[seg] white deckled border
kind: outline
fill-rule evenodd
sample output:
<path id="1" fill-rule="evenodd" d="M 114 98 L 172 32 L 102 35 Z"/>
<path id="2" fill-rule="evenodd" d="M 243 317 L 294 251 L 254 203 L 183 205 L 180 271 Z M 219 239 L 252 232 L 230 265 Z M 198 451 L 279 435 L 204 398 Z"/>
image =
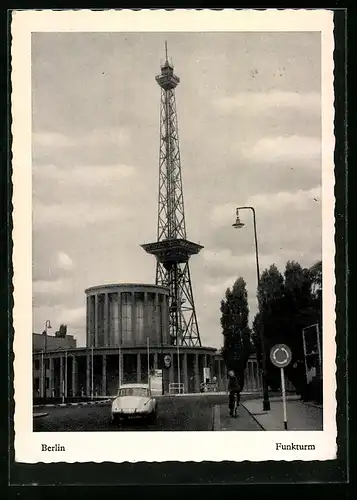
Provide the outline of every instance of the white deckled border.
<path id="1" fill-rule="evenodd" d="M 271 9 L 263 11 L 209 10 L 197 11 L 193 10 L 91 11 L 13 11 L 12 34 L 12 69 L 13 199 L 13 219 L 14 309 L 13 314 L 15 334 L 14 344 L 15 400 L 15 460 L 26 463 L 47 462 L 124 462 L 201 461 L 328 460 L 336 457 L 336 423 L 335 338 L 334 213 L 333 54 L 333 11 L 321 10 L 290 10 L 280 11 Z M 323 309 L 324 331 L 324 430 L 314 432 L 211 432 L 47 433 L 33 433 L 32 428 L 32 201 L 31 154 L 31 32 L 47 32 L 90 31 L 96 32 L 113 31 L 165 32 L 176 31 L 226 32 L 246 31 L 320 31 L 322 35 L 322 178 L 324 304 Z M 315 444 L 315 451 L 276 451 L 276 442 L 287 444 Z M 52 445 L 57 443 L 65 446 L 66 452 L 41 453 L 41 443 Z"/>

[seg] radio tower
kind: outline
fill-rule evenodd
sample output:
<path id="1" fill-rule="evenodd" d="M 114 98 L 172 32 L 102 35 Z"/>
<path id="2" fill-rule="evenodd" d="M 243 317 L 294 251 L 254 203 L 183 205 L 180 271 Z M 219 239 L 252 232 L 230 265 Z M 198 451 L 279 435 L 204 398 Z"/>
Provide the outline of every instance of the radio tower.
<path id="1" fill-rule="evenodd" d="M 182 181 L 175 95 L 175 89 L 181 80 L 173 73 L 174 68 L 167 58 L 167 45 L 165 41 L 165 49 L 166 57 L 160 73 L 155 79 L 161 88 L 160 135 L 159 184 L 158 213 L 157 242 L 142 245 L 145 251 L 155 256 L 157 260 L 156 275 L 156 284 L 170 288 L 169 311 L 170 319 L 169 325 L 172 345 L 197 346 L 201 345 L 192 289 L 189 265 L 189 259 L 191 255 L 198 254 L 203 247 L 186 239 L 186 232 Z"/>

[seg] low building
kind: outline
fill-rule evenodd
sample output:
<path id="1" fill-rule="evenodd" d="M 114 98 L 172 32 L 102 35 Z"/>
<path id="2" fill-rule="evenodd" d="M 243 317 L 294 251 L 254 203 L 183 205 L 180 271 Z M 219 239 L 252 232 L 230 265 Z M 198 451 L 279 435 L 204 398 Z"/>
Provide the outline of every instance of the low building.
<path id="1" fill-rule="evenodd" d="M 150 371 L 154 369 L 162 369 L 164 393 L 180 392 L 189 393 L 199 392 L 205 376 L 216 377 L 219 390 L 226 390 L 226 371 L 221 354 L 214 347 L 173 346 L 169 333 L 169 298 L 167 289 L 156 285 L 134 284 L 113 284 L 92 287 L 86 290 L 86 347 L 76 347 L 76 341 L 70 334 L 63 338 L 47 336 L 47 348 L 45 348 L 45 335 L 34 335 L 34 397 L 65 397 L 114 396 L 120 383 L 147 382 Z M 256 360 L 252 359 L 248 362 L 247 375 L 247 386 L 259 391 L 261 385 Z"/>
<path id="2" fill-rule="evenodd" d="M 76 350 L 76 339 L 71 335 L 67 335 L 63 337 L 48 335 L 47 333 L 39 334 L 34 332 L 32 336 L 33 344 L 33 391 L 34 397 L 50 397 L 52 393 L 50 388 L 53 370 L 53 353 L 57 352 L 62 354 L 68 351 L 72 351 Z"/>
<path id="3" fill-rule="evenodd" d="M 76 339 L 71 335 L 67 335 L 63 337 L 54 336 L 50 335 L 33 333 L 33 351 L 35 352 L 44 350 L 45 351 L 49 350 L 64 349 L 71 349 L 76 348 Z"/>

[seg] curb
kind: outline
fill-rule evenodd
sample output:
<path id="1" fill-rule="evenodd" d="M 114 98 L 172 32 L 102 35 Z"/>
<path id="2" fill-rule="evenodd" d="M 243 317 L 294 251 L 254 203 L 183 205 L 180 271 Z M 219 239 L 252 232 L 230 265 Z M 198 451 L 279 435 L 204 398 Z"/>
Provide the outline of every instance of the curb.
<path id="1" fill-rule="evenodd" d="M 179 397 L 190 397 L 199 396 L 203 397 L 204 396 L 227 396 L 229 392 L 225 391 L 207 391 L 209 392 L 187 393 L 174 393 L 170 394 L 168 393 L 163 396 L 167 396 L 172 397 L 172 396 Z M 240 395 L 245 396 L 256 395 L 256 392 L 252 391 L 242 391 Z M 155 397 L 159 397 L 162 396 L 161 394 L 159 395 L 155 395 Z"/>
<path id="2" fill-rule="evenodd" d="M 33 418 L 38 418 L 48 416 L 48 413 L 33 413 Z"/>
<path id="3" fill-rule="evenodd" d="M 217 396 L 226 395 L 227 393 L 228 392 L 219 391 L 215 392 L 213 391 L 209 391 L 211 392 L 207 392 L 187 393 L 176 393 L 166 394 L 166 396 L 188 397 L 193 396 L 191 397 L 198 396 Z"/>
<path id="4" fill-rule="evenodd" d="M 34 405 L 33 408 L 52 408 L 59 407 L 63 408 L 64 407 L 74 407 L 90 405 L 98 405 L 111 403 L 112 399 L 106 399 L 104 400 L 93 401 L 89 401 L 74 403 L 62 403 L 56 404 L 38 405 Z"/>
<path id="5" fill-rule="evenodd" d="M 307 402 L 303 402 L 304 404 L 304 405 L 316 408 L 316 409 L 323 410 L 323 405 L 316 403 Z"/>
<path id="6" fill-rule="evenodd" d="M 250 412 L 246 406 L 245 406 L 243 402 L 241 404 L 244 408 L 249 414 L 258 425 L 261 429 L 261 430 L 266 431 L 266 430 L 263 426 L 258 420 L 253 413 Z"/>
<path id="7" fill-rule="evenodd" d="M 220 411 L 220 405 L 214 405 L 212 409 L 212 431 L 219 431 L 221 430 Z"/>

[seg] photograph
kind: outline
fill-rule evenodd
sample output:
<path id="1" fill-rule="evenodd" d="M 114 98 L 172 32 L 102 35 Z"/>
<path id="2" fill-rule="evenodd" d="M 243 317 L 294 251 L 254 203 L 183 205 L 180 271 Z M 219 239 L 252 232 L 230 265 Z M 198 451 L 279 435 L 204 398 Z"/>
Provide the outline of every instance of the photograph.
<path id="1" fill-rule="evenodd" d="M 12 23 L 19 28 L 30 13 L 35 24 L 18 44 L 28 48 L 24 73 L 29 79 L 23 136 L 26 165 L 15 159 L 14 165 L 26 186 L 21 202 L 29 201 L 23 245 L 14 248 L 27 254 L 28 295 L 24 300 L 30 319 L 15 328 L 15 350 L 20 347 L 30 380 L 24 381 L 24 406 L 31 405 L 31 417 L 15 413 L 39 445 L 32 461 L 64 461 L 71 438 L 79 437 L 71 452 L 81 447 L 84 436 L 92 436 L 98 448 L 111 440 L 120 446 L 145 433 L 152 441 L 168 432 L 184 448 L 209 435 L 251 442 L 257 456 L 260 440 L 271 438 L 271 459 L 290 460 L 298 452 L 300 460 L 332 458 L 336 451 L 335 386 L 333 110 L 333 46 L 323 45 L 322 28 L 278 28 L 270 22 L 257 26 L 224 30 L 219 22 L 216 30 L 166 26 L 157 13 L 150 17 L 155 28 L 125 25 L 125 11 L 115 13 L 111 24 L 89 15 L 87 30 L 80 21 L 85 12 L 63 12 L 18 12 Z M 14 112 L 22 100 L 15 92 L 25 86 L 14 65 Z M 15 365 L 15 405 L 20 366 Z M 278 27 L 284 22 L 284 11 L 275 13 Z M 332 17 L 320 12 L 324 21 L 332 29 Z M 236 460 L 250 459 L 248 450 L 240 455 Z"/>

